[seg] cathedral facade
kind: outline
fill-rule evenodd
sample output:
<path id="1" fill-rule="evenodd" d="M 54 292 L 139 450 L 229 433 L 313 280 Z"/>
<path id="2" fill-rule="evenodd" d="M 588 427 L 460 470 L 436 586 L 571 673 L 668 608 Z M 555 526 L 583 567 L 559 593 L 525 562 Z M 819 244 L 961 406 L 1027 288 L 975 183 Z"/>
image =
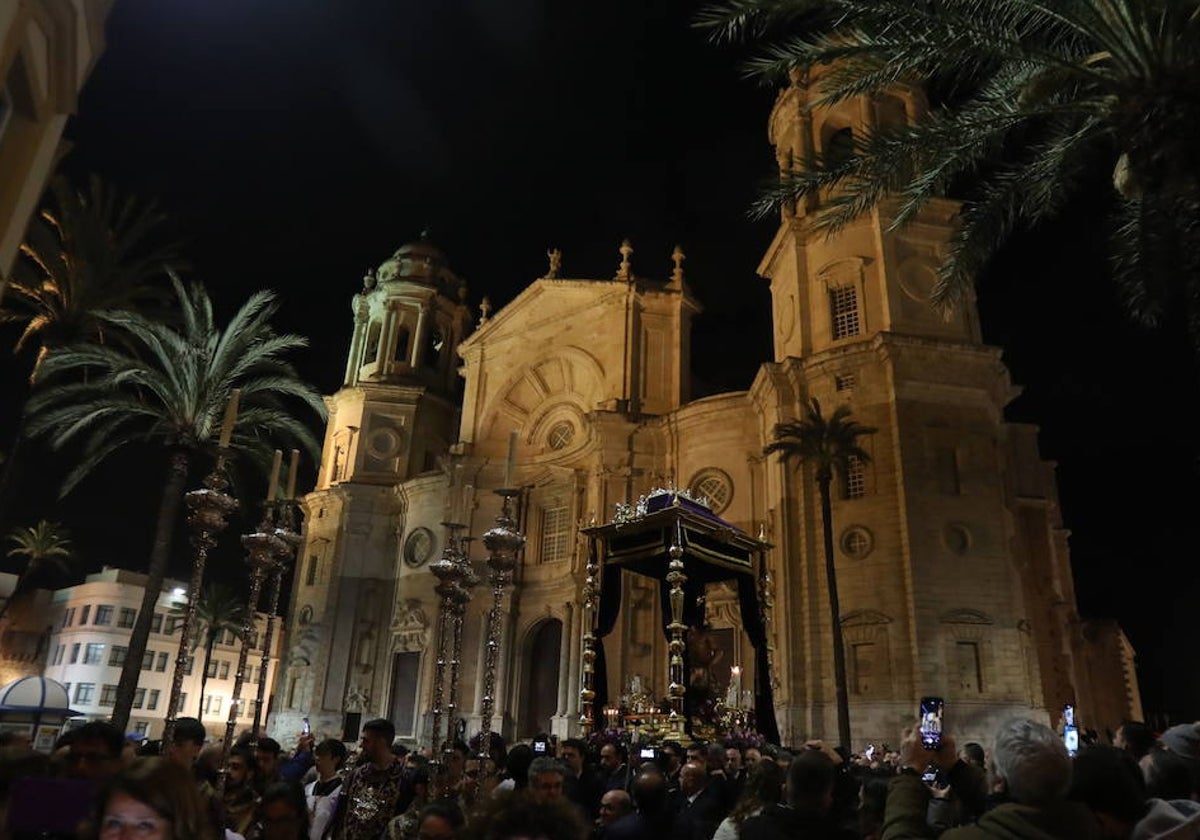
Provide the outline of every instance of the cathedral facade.
<path id="1" fill-rule="evenodd" d="M 745 391 L 690 398 L 690 324 L 702 307 L 689 291 L 678 249 L 670 278 L 640 277 L 626 243 L 612 279 L 560 277 L 560 259 L 501 310 L 475 316 L 444 254 L 423 240 L 406 246 L 367 277 L 353 304 L 355 327 L 343 387 L 333 395 L 317 487 L 304 498 L 305 542 L 298 555 L 287 644 L 269 728 L 290 735 L 306 716 L 316 732 L 356 739 L 361 722 L 382 715 L 411 743 L 428 745 L 438 606 L 430 564 L 444 548 L 449 506 L 462 509 L 468 533 L 479 537 L 497 516 L 511 432 L 517 433 L 512 483 L 520 488 L 518 525 L 528 539 L 504 607 L 493 727 L 508 737 L 578 733 L 586 546 L 578 528 L 610 519 L 614 508 L 659 487 L 687 488 L 727 521 L 771 543 L 773 682 L 779 729 L 785 743 L 836 736 L 835 696 L 819 500 L 808 471 L 762 455 L 777 423 L 797 418 L 812 396 L 828 409 L 846 403 L 858 422 L 878 429 L 863 444 L 871 456 L 839 481 L 832 516 L 854 746 L 897 741 L 926 694 L 946 698 L 948 727 L 960 739 L 985 740 L 1001 718 L 1018 713 L 1058 723 L 1063 704 L 1074 704 L 1080 726 L 1103 730 L 1139 713 L 1131 657 L 1087 657 L 1094 638 L 1078 615 L 1051 465 L 1039 460 L 1034 427 L 1005 422 L 1003 410 L 1016 393 L 996 348 L 983 345 L 973 302 L 944 317 L 928 298 L 958 208 L 935 200 L 913 221 L 893 231 L 887 203 L 830 238 L 811 229 L 812 205 L 788 208 L 758 270 L 771 287 L 774 352 Z M 781 169 L 883 121 L 914 119 L 926 105 L 916 89 L 810 113 L 805 83 L 799 79 L 779 95 L 768 129 Z M 667 653 L 655 583 L 626 574 L 622 617 L 606 642 L 610 698 L 634 685 L 655 697 L 667 694 Z M 466 610 L 461 713 L 469 734 L 478 729 L 490 588 L 479 586 Z M 718 678 L 754 665 L 732 590 L 715 586 L 706 594 L 706 617 L 719 641 Z"/>

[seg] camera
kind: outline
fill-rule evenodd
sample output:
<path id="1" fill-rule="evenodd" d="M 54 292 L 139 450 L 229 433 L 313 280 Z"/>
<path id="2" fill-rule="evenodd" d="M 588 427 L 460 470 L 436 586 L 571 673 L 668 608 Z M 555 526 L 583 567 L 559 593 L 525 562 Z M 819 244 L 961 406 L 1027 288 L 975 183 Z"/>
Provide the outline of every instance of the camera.
<path id="1" fill-rule="evenodd" d="M 641 748 L 639 754 L 641 759 L 646 760 L 654 760 L 656 757 L 656 752 L 654 748 Z"/>
<path id="2" fill-rule="evenodd" d="M 535 755 L 546 755 L 548 752 L 549 744 L 547 740 L 538 738 L 532 742 L 532 749 Z"/>

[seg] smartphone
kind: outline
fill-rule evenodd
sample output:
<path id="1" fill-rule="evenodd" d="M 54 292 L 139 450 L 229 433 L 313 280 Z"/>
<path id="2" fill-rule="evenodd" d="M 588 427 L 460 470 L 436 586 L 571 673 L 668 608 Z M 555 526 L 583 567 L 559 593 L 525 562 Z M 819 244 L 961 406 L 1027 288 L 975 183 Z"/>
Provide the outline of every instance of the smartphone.
<path id="1" fill-rule="evenodd" d="M 548 750 L 548 741 L 541 739 L 532 741 L 532 749 L 535 755 L 545 755 Z"/>
<path id="2" fill-rule="evenodd" d="M 1068 754 L 1073 757 L 1077 754 L 1079 747 L 1079 735 L 1077 727 L 1072 724 L 1066 724 L 1064 728 L 1063 738 Z"/>
<path id="3" fill-rule="evenodd" d="M 308 717 L 303 717 L 302 735 L 307 736 L 311 734 L 311 730 L 310 721 Z"/>
<path id="4" fill-rule="evenodd" d="M 922 775 L 922 781 L 928 785 L 933 785 L 937 782 L 938 774 L 938 769 L 935 764 L 930 763 Z"/>
<path id="5" fill-rule="evenodd" d="M 928 696 L 921 699 L 920 704 L 919 717 L 920 721 L 919 730 L 922 747 L 928 751 L 936 751 L 940 749 L 943 729 L 944 703 L 941 697 Z"/>
<path id="6" fill-rule="evenodd" d="M 655 752 L 654 748 L 640 748 L 640 757 L 644 760 L 655 760 Z"/>
<path id="7" fill-rule="evenodd" d="M 1073 705 L 1067 703 L 1064 707 L 1063 717 L 1064 715 L 1064 724 L 1067 726 L 1075 726 L 1075 721 Z"/>

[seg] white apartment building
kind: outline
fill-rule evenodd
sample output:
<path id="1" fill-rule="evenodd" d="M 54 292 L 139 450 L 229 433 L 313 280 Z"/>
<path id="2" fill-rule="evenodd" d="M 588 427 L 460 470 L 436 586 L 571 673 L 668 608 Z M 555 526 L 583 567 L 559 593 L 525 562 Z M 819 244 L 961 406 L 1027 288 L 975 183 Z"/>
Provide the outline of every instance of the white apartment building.
<path id="1" fill-rule="evenodd" d="M 147 576 L 106 566 L 101 572 L 88 576 L 82 584 L 53 592 L 51 619 L 53 628 L 44 675 L 67 686 L 72 708 L 86 715 L 73 723 L 109 718 Z M 163 731 L 183 619 L 176 609 L 186 602 L 186 586 L 179 581 L 166 580 L 158 601 L 130 719 L 129 731 L 158 739 Z M 223 736 L 228 717 L 241 643 L 229 632 L 215 645 L 208 669 L 209 677 L 201 694 L 201 668 L 205 657 L 202 645 L 193 650 L 183 683 L 180 716 L 200 717 L 211 736 Z M 270 655 L 264 668 L 261 643 L 265 636 L 267 615 L 258 613 L 243 687 L 238 732 L 252 724 L 259 680 L 267 678 L 264 698 L 270 699 L 277 666 L 284 621 L 277 617 Z M 266 724 L 266 709 L 260 719 Z"/>

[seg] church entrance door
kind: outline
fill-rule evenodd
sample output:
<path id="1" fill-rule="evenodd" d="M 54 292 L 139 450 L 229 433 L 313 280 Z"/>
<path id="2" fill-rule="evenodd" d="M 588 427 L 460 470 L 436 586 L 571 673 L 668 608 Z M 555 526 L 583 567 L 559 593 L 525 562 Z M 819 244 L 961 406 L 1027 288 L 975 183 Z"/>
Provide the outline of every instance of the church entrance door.
<path id="1" fill-rule="evenodd" d="M 564 624 L 558 619 L 546 619 L 531 630 L 525 661 L 520 702 L 517 708 L 518 719 L 517 723 L 518 737 L 529 737 L 551 731 L 551 719 L 558 711 L 559 680 L 566 677 L 558 672 Z"/>

